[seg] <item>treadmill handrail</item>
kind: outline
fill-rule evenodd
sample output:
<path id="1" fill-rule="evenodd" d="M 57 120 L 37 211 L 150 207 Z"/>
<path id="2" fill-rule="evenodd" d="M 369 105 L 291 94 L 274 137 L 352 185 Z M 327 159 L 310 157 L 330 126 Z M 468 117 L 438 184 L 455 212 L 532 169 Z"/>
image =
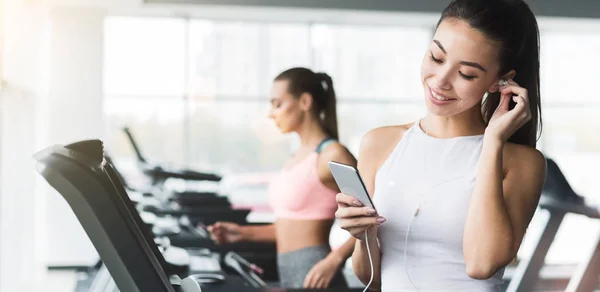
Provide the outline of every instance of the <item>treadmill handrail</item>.
<path id="1" fill-rule="evenodd" d="M 124 127 L 123 130 L 128 138 L 133 148 L 137 158 L 139 162 L 146 163 L 147 163 L 146 159 L 144 158 L 138 145 L 136 141 L 133 136 L 133 135 L 128 127 Z"/>
<path id="2" fill-rule="evenodd" d="M 95 246 L 119 287 L 123 291 L 157 291 L 174 292 L 173 288 L 155 256 L 151 253 L 146 242 L 132 223 L 119 207 L 114 195 L 109 194 L 115 190 L 111 182 L 101 169 L 104 160 L 99 164 L 94 164 L 93 160 L 79 152 L 58 146 L 53 146 L 36 154 L 34 158 L 38 161 L 37 168 L 40 173 L 65 199 L 69 204 Z"/>
<path id="3" fill-rule="evenodd" d="M 173 177 L 191 180 L 210 181 L 222 181 L 222 176 L 212 173 L 205 173 L 183 168 L 175 170 L 156 164 L 148 162 L 144 157 L 138 144 L 133 135 L 128 127 L 123 127 L 123 131 L 126 135 L 132 146 L 138 160 L 138 164 L 143 172 L 148 175 L 150 175 L 155 182 L 161 182 L 165 179 Z"/>
<path id="4" fill-rule="evenodd" d="M 578 196 L 568 182 L 557 163 L 553 159 L 546 157 L 546 176 L 543 188 L 543 193 L 548 196 L 554 197 L 558 199 L 573 200 L 580 200 L 580 196 Z"/>

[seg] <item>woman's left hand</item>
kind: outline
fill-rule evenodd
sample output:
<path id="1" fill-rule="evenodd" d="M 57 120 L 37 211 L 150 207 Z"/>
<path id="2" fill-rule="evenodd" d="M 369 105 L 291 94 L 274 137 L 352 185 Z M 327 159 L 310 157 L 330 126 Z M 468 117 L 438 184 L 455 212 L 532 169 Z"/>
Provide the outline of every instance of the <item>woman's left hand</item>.
<path id="1" fill-rule="evenodd" d="M 499 88 L 501 95 L 500 103 L 489 121 L 484 136 L 504 142 L 526 123 L 531 120 L 532 114 L 530 109 L 527 89 L 521 87 L 511 79 L 507 83 Z M 509 102 L 511 98 L 517 103 L 512 110 L 509 110 Z"/>
<path id="2" fill-rule="evenodd" d="M 329 256 L 324 259 L 318 262 L 309 272 L 305 278 L 303 288 L 327 288 L 336 274 L 341 264 L 341 262 L 337 259 Z"/>

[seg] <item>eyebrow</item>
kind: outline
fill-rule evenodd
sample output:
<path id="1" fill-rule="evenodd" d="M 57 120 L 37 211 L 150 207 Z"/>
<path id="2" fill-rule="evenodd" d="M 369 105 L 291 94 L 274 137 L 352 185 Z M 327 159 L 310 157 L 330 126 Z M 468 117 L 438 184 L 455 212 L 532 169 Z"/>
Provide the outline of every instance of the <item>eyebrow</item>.
<path id="1" fill-rule="evenodd" d="M 476 68 L 481 70 L 485 72 L 487 72 L 485 68 L 478 63 L 475 62 L 461 61 L 460 64 Z M 447 54 L 446 50 L 444 48 L 441 43 L 437 40 L 433 40 L 433 41 L 440 49 L 444 54 Z"/>

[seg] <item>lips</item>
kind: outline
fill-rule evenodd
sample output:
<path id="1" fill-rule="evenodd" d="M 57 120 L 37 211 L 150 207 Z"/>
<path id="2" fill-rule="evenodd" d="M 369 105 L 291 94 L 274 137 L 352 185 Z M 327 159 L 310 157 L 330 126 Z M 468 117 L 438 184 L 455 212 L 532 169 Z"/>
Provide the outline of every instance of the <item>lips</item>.
<path id="1" fill-rule="evenodd" d="M 429 87 L 429 97 L 431 101 L 435 104 L 440 105 L 444 105 L 452 102 L 453 101 L 457 100 L 456 98 L 452 98 L 445 96 Z"/>

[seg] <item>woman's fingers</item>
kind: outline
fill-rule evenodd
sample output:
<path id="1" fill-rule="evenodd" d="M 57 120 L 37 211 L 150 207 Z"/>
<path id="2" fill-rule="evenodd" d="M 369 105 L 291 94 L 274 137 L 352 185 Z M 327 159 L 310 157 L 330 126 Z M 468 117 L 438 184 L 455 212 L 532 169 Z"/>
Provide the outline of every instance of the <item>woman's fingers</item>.
<path id="1" fill-rule="evenodd" d="M 347 207 L 351 206 L 358 207 L 363 207 L 362 203 L 355 198 L 349 195 L 342 193 L 338 193 L 336 196 L 336 202 L 337 200 L 339 206 L 342 207 Z"/>
<path id="2" fill-rule="evenodd" d="M 348 219 L 341 220 L 339 224 L 342 229 L 347 229 L 345 230 L 354 229 L 364 229 L 370 226 L 374 225 L 378 225 L 383 223 L 387 220 L 383 217 L 379 216 L 380 217 L 359 217 Z"/>
<path id="3" fill-rule="evenodd" d="M 343 208 L 338 208 L 338 209 L 335 214 L 335 217 L 339 219 L 344 219 L 365 216 L 370 216 L 368 217 L 375 216 L 377 212 L 373 209 L 369 207 L 341 207 Z"/>

